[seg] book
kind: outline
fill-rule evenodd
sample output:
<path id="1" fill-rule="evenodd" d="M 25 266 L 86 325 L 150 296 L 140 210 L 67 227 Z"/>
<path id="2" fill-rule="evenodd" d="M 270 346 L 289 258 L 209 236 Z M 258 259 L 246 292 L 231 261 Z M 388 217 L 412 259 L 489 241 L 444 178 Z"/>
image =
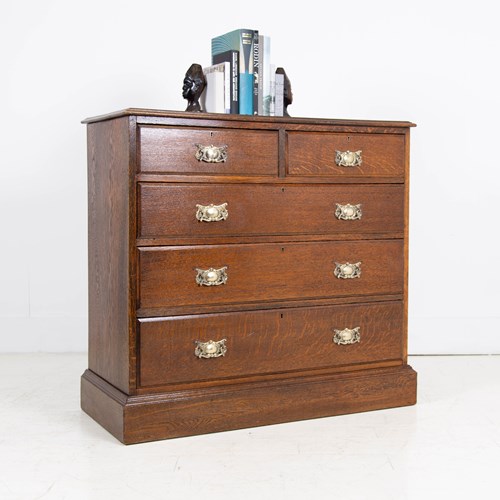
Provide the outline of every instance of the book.
<path id="1" fill-rule="evenodd" d="M 260 78 L 260 66 L 259 61 L 260 61 L 259 38 L 259 30 L 254 30 L 253 44 L 252 48 L 253 62 L 253 72 L 254 76 L 253 87 L 253 114 L 258 115 L 258 108 L 259 98 L 258 89 Z"/>
<path id="2" fill-rule="evenodd" d="M 225 62 L 230 62 L 230 113 L 234 114 L 238 114 L 238 84 L 239 62 L 239 51 L 235 50 L 229 50 L 218 54 L 214 55 L 212 59 L 212 64 L 217 64 Z"/>
<path id="3" fill-rule="evenodd" d="M 202 107 L 206 112 L 217 113 L 230 113 L 230 104 L 231 99 L 230 90 L 230 65 L 228 61 L 222 63 L 213 65 L 203 69 L 207 82 L 206 87 L 201 97 L 201 103 Z"/>
<path id="4" fill-rule="evenodd" d="M 254 30 L 248 29 L 238 29 L 231 32 L 212 38 L 211 43 L 212 60 L 215 55 L 231 50 L 239 50 L 239 95 L 239 114 L 253 115 L 253 89 L 254 85 L 253 62 L 253 50 Z"/>
<path id="5" fill-rule="evenodd" d="M 279 68 L 275 74 L 275 116 L 284 116 L 284 74 L 279 72 Z"/>
<path id="6" fill-rule="evenodd" d="M 270 37 L 268 36 L 259 35 L 259 67 L 260 71 L 259 86 L 259 97 L 258 114 L 268 116 L 270 115 L 271 93 L 270 91 L 271 79 L 270 46 L 271 46 Z"/>
<path id="7" fill-rule="evenodd" d="M 269 108 L 269 116 L 275 116 L 275 104 L 276 88 L 275 83 L 276 85 L 276 68 L 275 64 L 271 64 L 270 67 L 270 79 L 269 77 L 270 85 Z"/>

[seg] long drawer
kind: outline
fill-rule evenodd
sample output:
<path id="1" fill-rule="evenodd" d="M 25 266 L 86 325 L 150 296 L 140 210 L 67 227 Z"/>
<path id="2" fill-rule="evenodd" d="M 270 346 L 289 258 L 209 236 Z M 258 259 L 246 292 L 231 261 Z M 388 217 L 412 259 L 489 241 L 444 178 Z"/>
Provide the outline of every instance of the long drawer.
<path id="1" fill-rule="evenodd" d="M 315 369 L 401 359 L 402 355 L 403 317 L 403 303 L 396 302 L 342 306 L 333 306 L 205 315 L 149 319 L 139 321 L 140 355 L 140 385 L 147 386 L 246 376 L 309 369 Z"/>
<path id="2" fill-rule="evenodd" d="M 321 234 L 346 233 L 374 233 L 403 231 L 404 219 L 404 187 L 400 185 L 274 185 L 267 184 L 249 185 L 220 184 L 202 185 L 151 183 L 139 183 L 139 237 L 148 238 L 201 236 Z"/>
<path id="3" fill-rule="evenodd" d="M 194 128 L 184 127 L 142 126 L 139 129 L 139 163 L 141 172 L 162 173 L 217 175 L 239 174 L 244 175 L 267 175 L 276 176 L 278 172 L 278 131 Z M 223 159 L 220 153 L 225 154 Z"/>
<path id="4" fill-rule="evenodd" d="M 403 240 L 375 240 L 368 241 L 261 244 L 205 245 L 180 247 L 139 247 L 139 303 L 141 308 L 160 308 L 182 306 L 234 304 L 263 301 L 352 296 L 398 294 L 403 293 Z"/>
<path id="5" fill-rule="evenodd" d="M 289 175 L 310 176 L 326 176 L 363 178 L 378 177 L 404 177 L 405 153 L 405 139 L 403 134 L 360 134 L 305 132 L 287 132 L 287 148 L 288 160 L 287 171 Z"/>

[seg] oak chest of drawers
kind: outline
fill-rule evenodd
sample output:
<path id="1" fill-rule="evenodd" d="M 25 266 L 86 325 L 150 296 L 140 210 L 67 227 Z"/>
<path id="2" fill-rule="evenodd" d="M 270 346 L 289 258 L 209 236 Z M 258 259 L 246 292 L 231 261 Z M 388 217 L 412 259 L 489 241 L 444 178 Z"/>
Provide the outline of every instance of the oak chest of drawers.
<path id="1" fill-rule="evenodd" d="M 89 248 L 89 368 L 82 376 L 82 408 L 124 444 L 414 404 L 416 400 L 416 374 L 407 363 L 407 299 L 409 122 L 385 122 L 256 117 L 130 109 L 86 120 L 88 131 Z"/>

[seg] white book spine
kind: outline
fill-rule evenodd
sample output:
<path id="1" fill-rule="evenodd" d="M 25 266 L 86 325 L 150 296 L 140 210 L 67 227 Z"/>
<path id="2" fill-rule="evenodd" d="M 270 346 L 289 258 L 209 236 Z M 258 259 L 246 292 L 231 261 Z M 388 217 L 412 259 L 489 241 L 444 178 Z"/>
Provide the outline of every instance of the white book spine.
<path id="1" fill-rule="evenodd" d="M 276 90 L 275 86 L 276 80 L 275 78 L 276 74 L 275 75 L 276 66 L 273 64 L 271 64 L 270 67 L 269 81 L 270 86 L 269 109 L 269 116 L 275 116 L 275 90 Z"/>
<path id="2" fill-rule="evenodd" d="M 284 116 L 284 74 L 275 74 L 275 116 Z"/>
<path id="3" fill-rule="evenodd" d="M 213 65 L 203 69 L 207 82 L 206 87 L 202 95 L 201 101 L 202 109 L 207 112 L 216 113 L 230 113 L 230 105 L 231 101 L 230 88 L 230 62 L 225 62 L 219 64 Z"/>
<path id="4" fill-rule="evenodd" d="M 224 62 L 224 106 L 226 114 L 230 114 L 231 110 L 231 66 L 229 62 Z"/>
<path id="5" fill-rule="evenodd" d="M 270 116 L 271 94 L 271 78 L 270 74 L 271 72 L 270 51 L 271 41 L 269 36 L 263 36 L 263 40 L 261 46 L 262 63 L 261 67 L 262 73 L 262 114 L 266 116 Z"/>

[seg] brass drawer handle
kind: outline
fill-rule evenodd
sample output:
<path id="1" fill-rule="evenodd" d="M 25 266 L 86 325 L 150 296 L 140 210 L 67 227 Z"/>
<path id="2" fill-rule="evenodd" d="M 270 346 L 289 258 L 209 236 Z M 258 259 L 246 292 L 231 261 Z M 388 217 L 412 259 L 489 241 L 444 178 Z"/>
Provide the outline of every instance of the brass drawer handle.
<path id="1" fill-rule="evenodd" d="M 209 340 L 208 342 L 195 341 L 196 346 L 195 351 L 195 355 L 199 358 L 213 358 L 223 356 L 226 354 L 227 350 L 225 343 L 227 339 L 223 339 L 218 341 Z"/>
<path id="2" fill-rule="evenodd" d="M 196 268 L 197 274 L 196 279 L 196 283 L 201 286 L 216 286 L 226 284 L 228 277 L 226 272 L 227 266 L 217 269 L 213 268 L 205 269 Z"/>
<path id="3" fill-rule="evenodd" d="M 343 205 L 336 203 L 336 209 L 335 216 L 340 220 L 357 220 L 361 219 L 362 215 L 361 204 L 354 205 L 348 204 Z"/>
<path id="4" fill-rule="evenodd" d="M 198 221 L 213 222 L 225 220 L 228 218 L 227 202 L 220 205 L 216 205 L 212 204 L 206 206 L 197 204 L 196 207 L 197 208 L 196 217 Z"/>
<path id="5" fill-rule="evenodd" d="M 210 145 L 204 146 L 200 144 L 195 144 L 197 150 L 195 154 L 195 158 L 199 161 L 210 163 L 219 163 L 226 162 L 227 158 L 227 151 L 228 147 L 227 145 L 219 146 Z"/>
<path id="6" fill-rule="evenodd" d="M 348 150 L 343 152 L 336 150 L 336 156 L 335 161 L 338 166 L 349 167 L 353 167 L 362 165 L 362 150 L 357 150 L 359 151 L 352 152 Z"/>
<path id="7" fill-rule="evenodd" d="M 340 279 L 349 279 L 360 278 L 361 274 L 361 262 L 353 263 L 345 262 L 347 263 L 336 263 L 336 267 L 334 271 L 335 276 Z"/>
<path id="8" fill-rule="evenodd" d="M 356 327 L 352 329 L 347 328 L 340 330 L 334 329 L 334 333 L 333 340 L 334 343 L 340 345 L 347 345 L 361 342 L 360 341 L 360 327 Z"/>

